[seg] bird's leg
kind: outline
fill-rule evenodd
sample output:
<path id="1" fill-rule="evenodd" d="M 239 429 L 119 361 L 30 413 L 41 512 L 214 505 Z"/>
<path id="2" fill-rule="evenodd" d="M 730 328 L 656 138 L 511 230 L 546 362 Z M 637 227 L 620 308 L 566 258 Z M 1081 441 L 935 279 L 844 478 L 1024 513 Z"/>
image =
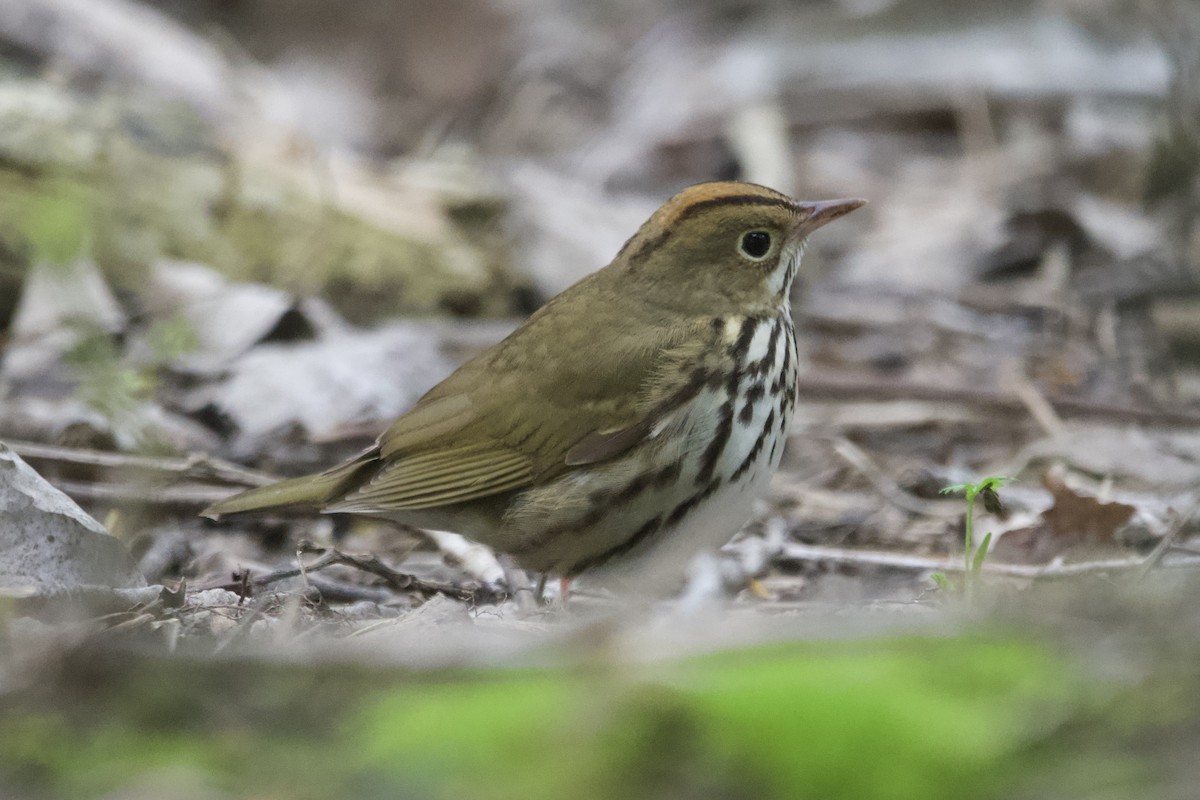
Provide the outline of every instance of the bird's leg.
<path id="1" fill-rule="evenodd" d="M 544 592 L 548 581 L 548 573 L 541 573 L 538 580 L 534 596 L 539 605 L 545 602 Z M 569 589 L 572 579 L 563 577 L 559 579 L 560 587 L 560 601 L 565 606 L 569 596 Z"/>
<path id="2" fill-rule="evenodd" d="M 540 601 L 540 592 L 541 582 L 539 582 L 539 593 L 533 596 L 528 576 L 508 555 L 499 554 L 497 559 L 503 570 L 508 587 L 511 594 L 522 614 L 530 614 L 535 611 Z"/>

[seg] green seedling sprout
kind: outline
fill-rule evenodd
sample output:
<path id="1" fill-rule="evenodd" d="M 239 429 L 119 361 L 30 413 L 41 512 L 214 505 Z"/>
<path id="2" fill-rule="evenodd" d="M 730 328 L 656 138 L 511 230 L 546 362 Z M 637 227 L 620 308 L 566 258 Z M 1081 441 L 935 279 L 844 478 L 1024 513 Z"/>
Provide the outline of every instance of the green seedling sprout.
<path id="1" fill-rule="evenodd" d="M 976 483 L 957 484 L 945 487 L 939 491 L 943 494 L 963 494 L 967 504 L 964 535 L 964 557 L 962 586 L 964 595 L 971 597 L 978 582 L 992 539 L 992 532 L 987 533 L 976 548 L 973 523 L 976 499 L 981 500 L 986 511 L 994 514 L 1002 511 L 998 490 L 1013 478 L 1002 476 L 988 476 Z M 944 573 L 936 573 L 930 577 L 941 590 L 949 590 L 953 587 Z"/>

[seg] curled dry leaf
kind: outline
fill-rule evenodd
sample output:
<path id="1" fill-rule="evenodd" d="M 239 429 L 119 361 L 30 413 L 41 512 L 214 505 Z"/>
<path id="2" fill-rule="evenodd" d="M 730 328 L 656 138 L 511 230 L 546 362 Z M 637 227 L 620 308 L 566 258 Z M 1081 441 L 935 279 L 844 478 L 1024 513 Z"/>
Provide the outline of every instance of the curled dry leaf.
<path id="1" fill-rule="evenodd" d="M 1115 533 L 1129 521 L 1135 512 L 1135 506 L 1117 502 L 1103 502 L 1095 497 L 1077 492 L 1066 484 L 1062 469 L 1050 469 L 1041 478 L 1042 485 L 1051 493 L 1053 504 L 1036 518 L 1021 517 L 1012 528 L 1000 532 L 989 558 L 1000 562 L 1020 564 L 1045 564 L 1076 546 L 1090 547 L 1117 544 Z"/>
<path id="2" fill-rule="evenodd" d="M 1114 543 L 1116 531 L 1130 519 L 1136 510 L 1134 506 L 1117 502 L 1104 502 L 1094 497 L 1078 493 L 1067 486 L 1060 471 L 1049 470 L 1042 477 L 1042 484 L 1053 496 L 1055 504 L 1041 515 L 1049 532 L 1070 542 Z"/>

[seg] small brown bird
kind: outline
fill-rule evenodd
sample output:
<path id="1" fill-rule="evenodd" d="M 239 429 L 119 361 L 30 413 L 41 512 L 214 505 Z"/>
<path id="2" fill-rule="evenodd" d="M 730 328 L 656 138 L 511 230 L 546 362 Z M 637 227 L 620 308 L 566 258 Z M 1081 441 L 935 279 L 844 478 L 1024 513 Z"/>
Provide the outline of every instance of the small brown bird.
<path id="1" fill-rule="evenodd" d="M 801 202 L 764 187 L 734 181 L 694 185 L 671 198 L 627 241 L 613 262 L 555 297 L 504 340 L 460 367 L 404 414 L 364 454 L 324 472 L 245 492 L 205 509 L 204 516 L 298 508 L 381 517 L 420 527 L 458 532 L 512 556 L 524 568 L 568 578 L 612 562 L 630 577 L 650 563 L 680 572 L 694 553 L 722 545 L 750 518 L 752 502 L 778 467 L 795 405 L 797 351 L 789 295 L 809 233 L 863 205 L 859 199 Z"/>

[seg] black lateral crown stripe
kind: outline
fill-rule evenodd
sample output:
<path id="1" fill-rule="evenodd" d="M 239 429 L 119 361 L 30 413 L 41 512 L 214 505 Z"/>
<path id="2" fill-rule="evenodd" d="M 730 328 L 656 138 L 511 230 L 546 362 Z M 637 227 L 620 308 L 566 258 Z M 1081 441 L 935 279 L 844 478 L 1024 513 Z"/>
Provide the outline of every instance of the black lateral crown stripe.
<path id="1" fill-rule="evenodd" d="M 739 193 L 719 196 L 696 201 L 680 211 L 671 222 L 676 224 L 706 209 L 723 206 L 746 206 L 759 205 L 783 208 L 792 211 L 799 211 L 796 203 L 788 198 Z"/>
<path id="2" fill-rule="evenodd" d="M 793 211 L 800 210 L 795 202 L 783 196 L 774 197 L 755 194 L 739 193 L 723 195 L 696 201 L 680 211 L 670 222 L 669 226 L 652 238 L 641 244 L 636 251 L 631 254 L 629 260 L 631 264 L 643 260 L 648 254 L 662 245 L 672 236 L 674 225 L 706 209 L 723 206 L 749 206 L 758 205 L 782 208 Z M 624 244 L 618 254 L 618 258 L 631 246 L 636 238 L 636 234 Z"/>

